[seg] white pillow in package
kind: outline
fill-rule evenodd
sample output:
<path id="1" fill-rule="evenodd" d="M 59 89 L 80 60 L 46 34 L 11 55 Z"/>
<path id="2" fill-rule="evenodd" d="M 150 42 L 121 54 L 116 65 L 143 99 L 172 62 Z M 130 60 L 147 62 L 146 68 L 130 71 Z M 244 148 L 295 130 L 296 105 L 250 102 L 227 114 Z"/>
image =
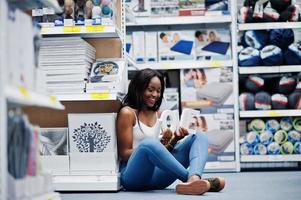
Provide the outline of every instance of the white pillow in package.
<path id="1" fill-rule="evenodd" d="M 233 140 L 234 134 L 235 133 L 231 130 L 221 130 L 216 129 L 206 132 L 206 133 L 208 136 L 208 144 L 211 149 L 212 147 L 213 152 L 216 153 L 223 152 Z"/>
<path id="2" fill-rule="evenodd" d="M 202 99 L 213 100 L 214 103 L 217 104 L 221 104 L 229 97 L 232 92 L 232 85 L 228 83 L 213 82 L 203 86 L 203 87 L 197 90 L 197 97 L 198 99 Z"/>

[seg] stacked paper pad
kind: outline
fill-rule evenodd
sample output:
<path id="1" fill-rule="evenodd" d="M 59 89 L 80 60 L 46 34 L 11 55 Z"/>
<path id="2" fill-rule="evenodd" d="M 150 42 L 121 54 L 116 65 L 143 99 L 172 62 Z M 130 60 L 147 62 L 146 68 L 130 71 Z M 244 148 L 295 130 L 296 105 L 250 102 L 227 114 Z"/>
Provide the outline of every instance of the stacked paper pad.
<path id="1" fill-rule="evenodd" d="M 95 48 L 88 43 L 84 40 L 79 37 L 67 37 L 63 38 L 44 38 L 42 41 L 40 53 L 40 66 L 42 70 L 44 70 L 46 77 L 46 88 L 48 93 L 53 94 L 59 94 L 84 93 L 85 83 L 88 77 L 90 72 L 91 66 L 95 59 Z"/>

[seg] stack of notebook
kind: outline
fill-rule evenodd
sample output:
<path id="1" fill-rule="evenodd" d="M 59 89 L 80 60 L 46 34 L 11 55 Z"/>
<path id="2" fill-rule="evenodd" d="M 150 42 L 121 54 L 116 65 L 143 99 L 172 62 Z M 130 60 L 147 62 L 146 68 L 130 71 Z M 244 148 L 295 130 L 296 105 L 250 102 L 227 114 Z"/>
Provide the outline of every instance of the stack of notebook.
<path id="1" fill-rule="evenodd" d="M 47 92 L 51 94 L 61 94 L 84 93 L 85 83 L 88 77 L 90 72 L 91 66 L 95 59 L 95 48 L 88 43 L 84 40 L 79 37 L 67 37 L 63 38 L 44 38 L 41 45 L 39 66 L 45 71 L 46 77 L 45 79 L 46 83 Z"/>

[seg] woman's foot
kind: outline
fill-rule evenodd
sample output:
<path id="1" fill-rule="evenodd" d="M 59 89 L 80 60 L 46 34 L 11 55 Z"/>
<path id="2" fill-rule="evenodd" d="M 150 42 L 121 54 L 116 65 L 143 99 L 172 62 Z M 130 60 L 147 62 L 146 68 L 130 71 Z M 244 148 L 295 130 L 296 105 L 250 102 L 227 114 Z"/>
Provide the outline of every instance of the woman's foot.
<path id="1" fill-rule="evenodd" d="M 206 178 L 202 180 L 206 180 L 210 183 L 210 187 L 209 192 L 218 192 L 222 190 L 225 186 L 225 179 L 221 177 L 215 177 L 211 178 Z"/>
<path id="2" fill-rule="evenodd" d="M 176 187 L 176 191 L 178 194 L 191 195 L 201 195 L 208 191 L 210 189 L 210 185 L 209 181 L 200 179 L 196 179 L 188 182 L 183 183 L 179 183 Z"/>

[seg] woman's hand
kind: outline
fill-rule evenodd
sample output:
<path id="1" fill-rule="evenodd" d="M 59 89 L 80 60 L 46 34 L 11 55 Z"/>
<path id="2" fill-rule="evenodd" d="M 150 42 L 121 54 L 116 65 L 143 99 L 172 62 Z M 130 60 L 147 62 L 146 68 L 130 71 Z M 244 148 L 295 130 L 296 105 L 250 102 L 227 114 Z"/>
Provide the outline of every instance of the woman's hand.
<path id="1" fill-rule="evenodd" d="M 166 145 L 171 139 L 173 135 L 172 131 L 168 128 L 164 129 L 166 130 L 163 130 L 161 134 L 162 136 L 161 140 L 160 140 L 163 145 Z"/>
<path id="2" fill-rule="evenodd" d="M 188 130 L 182 127 L 180 127 L 177 133 L 176 131 L 173 136 L 173 140 L 175 140 L 177 142 L 182 139 L 186 136 L 188 135 Z"/>

